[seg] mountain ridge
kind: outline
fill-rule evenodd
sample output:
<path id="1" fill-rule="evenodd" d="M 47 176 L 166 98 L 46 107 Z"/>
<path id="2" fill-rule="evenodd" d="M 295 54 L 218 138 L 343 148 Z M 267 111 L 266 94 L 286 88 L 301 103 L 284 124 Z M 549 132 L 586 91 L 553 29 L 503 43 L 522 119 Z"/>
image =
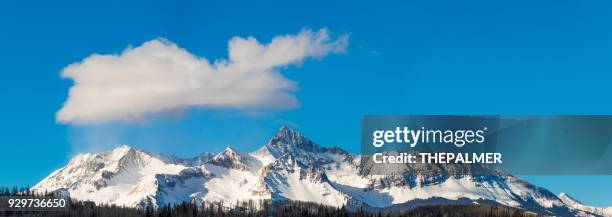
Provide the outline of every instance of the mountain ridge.
<path id="1" fill-rule="evenodd" d="M 391 208 L 404 209 L 413 208 L 419 204 L 438 203 L 492 203 L 549 215 L 574 216 L 582 211 L 591 216 L 601 215 L 570 206 L 548 190 L 530 184 L 509 174 L 493 174 L 489 176 L 437 176 L 418 172 L 428 170 L 423 168 L 405 176 L 364 175 L 358 166 L 362 156 L 347 152 L 337 147 L 328 148 L 317 144 L 293 129 L 284 126 L 277 131 L 267 143 L 253 152 L 241 153 L 229 147 L 217 154 L 204 153 L 192 158 L 180 158 L 170 155 L 159 154 L 138 150 L 124 144 L 108 152 L 80 154 L 71 159 L 69 163 L 51 174 L 32 188 L 38 191 L 64 191 L 76 199 L 89 200 L 99 203 L 122 205 L 135 207 L 154 206 L 183 201 L 223 201 L 229 204 L 237 201 L 250 199 L 297 200 L 321 203 L 334 206 L 363 207 L 371 209 Z"/>
<path id="2" fill-rule="evenodd" d="M 612 216 L 612 207 L 597 207 L 585 205 L 582 202 L 575 199 L 569 195 L 564 192 L 560 192 L 558 196 L 563 202 L 571 208 L 573 209 L 582 211 L 588 213 L 604 216 Z"/>

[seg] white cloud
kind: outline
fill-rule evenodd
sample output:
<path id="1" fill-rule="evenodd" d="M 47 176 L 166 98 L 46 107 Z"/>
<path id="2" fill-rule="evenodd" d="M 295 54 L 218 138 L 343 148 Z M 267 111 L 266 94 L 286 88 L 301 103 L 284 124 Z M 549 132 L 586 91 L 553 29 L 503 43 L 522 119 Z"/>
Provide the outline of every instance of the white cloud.
<path id="1" fill-rule="evenodd" d="M 348 36 L 344 35 L 334 41 L 326 28 L 316 31 L 305 29 L 294 35 L 275 36 L 269 44 L 262 44 L 252 37 L 245 38 L 235 37 L 230 40 L 228 50 L 230 59 L 211 62 L 205 58 L 197 56 L 164 39 L 154 39 L 134 48 L 129 47 L 118 55 L 104 55 L 94 54 L 77 63 L 72 64 L 63 69 L 62 77 L 72 79 L 75 84 L 70 88 L 68 98 L 56 115 L 57 121 L 62 123 L 83 124 L 93 124 L 117 121 L 127 122 L 140 121 L 148 115 L 189 107 L 227 108 L 248 109 L 275 108 L 294 108 L 300 104 L 292 93 L 296 90 L 296 84 L 278 72 L 286 66 L 294 64 L 299 65 L 304 59 L 311 58 L 319 59 L 330 53 L 344 52 L 348 44 Z"/>

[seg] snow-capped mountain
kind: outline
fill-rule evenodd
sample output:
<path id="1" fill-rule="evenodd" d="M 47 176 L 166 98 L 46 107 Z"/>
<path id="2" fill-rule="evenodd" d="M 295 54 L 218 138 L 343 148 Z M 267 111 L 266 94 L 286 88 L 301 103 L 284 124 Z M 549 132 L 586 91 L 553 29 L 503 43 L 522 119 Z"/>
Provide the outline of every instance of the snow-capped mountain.
<path id="1" fill-rule="evenodd" d="M 383 209 L 387 210 L 406 209 L 428 204 L 465 204 L 472 203 L 505 205 L 539 213 L 562 216 L 573 216 L 579 214 L 602 215 L 597 212 L 585 212 L 543 188 L 537 187 L 509 174 L 497 172 L 486 175 L 448 175 L 448 170 L 462 169 L 455 167 L 436 167 L 436 173 L 426 172 L 433 168 L 413 168 L 410 173 L 399 175 L 365 175 L 359 168 L 361 156 L 336 148 L 327 148 L 316 144 L 299 133 L 287 127 L 283 127 L 262 148 L 250 153 L 241 153 L 229 147 L 217 155 L 206 153 L 187 159 L 137 150 L 125 145 L 103 153 L 76 155 L 66 166 L 59 169 L 32 188 L 38 191 L 61 191 L 76 199 L 93 201 L 97 203 L 113 204 L 138 207 L 153 206 L 184 201 L 222 201 L 227 204 L 249 199 L 298 200 L 315 202 L 335 206 L 346 205 L 350 208 Z"/>
<path id="2" fill-rule="evenodd" d="M 572 209 L 585 216 L 589 216 L 594 214 L 597 215 L 609 217 L 612 217 L 612 207 L 604 208 L 596 207 L 585 205 L 581 202 L 562 192 L 558 196 L 564 203 Z M 582 211 L 583 213 L 579 212 Z"/>

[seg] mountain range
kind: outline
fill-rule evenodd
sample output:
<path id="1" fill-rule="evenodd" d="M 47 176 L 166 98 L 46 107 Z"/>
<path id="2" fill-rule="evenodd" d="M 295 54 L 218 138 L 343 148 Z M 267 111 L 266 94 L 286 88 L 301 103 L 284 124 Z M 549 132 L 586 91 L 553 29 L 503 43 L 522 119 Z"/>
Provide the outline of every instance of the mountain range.
<path id="1" fill-rule="evenodd" d="M 391 175 L 366 175 L 360 168 L 361 155 L 351 153 L 336 147 L 330 148 L 319 145 L 294 130 L 283 126 L 265 145 L 253 152 L 241 153 L 229 147 L 217 154 L 204 153 L 192 158 L 182 158 L 139 150 L 123 145 L 106 152 L 80 154 L 72 158 L 67 165 L 57 170 L 34 186 L 33 190 L 40 192 L 58 192 L 79 200 L 133 207 L 158 207 L 164 204 L 186 201 L 221 201 L 228 204 L 251 199 L 292 200 L 309 201 L 337 207 L 344 206 L 353 209 L 379 210 L 386 211 L 404 210 L 427 205 L 454 204 L 495 204 L 547 215 L 564 216 L 612 216 L 612 208 L 598 208 L 585 205 L 563 193 L 556 195 L 544 188 L 533 185 L 508 173 L 498 172 L 487 174 L 450 175 L 448 169 L 458 169 L 461 165 L 453 167 L 436 167 L 436 173 L 431 173 L 431 168 L 414 168 L 405 174 Z"/>

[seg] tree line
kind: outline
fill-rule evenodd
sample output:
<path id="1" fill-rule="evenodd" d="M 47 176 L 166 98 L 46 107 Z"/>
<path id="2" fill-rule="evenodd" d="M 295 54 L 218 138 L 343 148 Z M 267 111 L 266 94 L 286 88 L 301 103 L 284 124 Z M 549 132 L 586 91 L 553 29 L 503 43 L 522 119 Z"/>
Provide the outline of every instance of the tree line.
<path id="1" fill-rule="evenodd" d="M 51 217 L 467 217 L 536 217 L 537 215 L 506 207 L 490 205 L 447 205 L 427 206 L 405 211 L 391 213 L 381 212 L 369 212 L 362 209 L 350 210 L 346 207 L 335 207 L 309 202 L 285 200 L 278 201 L 266 200 L 252 201 L 254 200 L 236 202 L 232 204 L 225 204 L 221 202 L 213 202 L 205 201 L 200 203 L 190 202 L 185 202 L 174 204 L 164 204 L 158 207 L 137 208 L 95 203 L 86 201 L 70 200 L 69 207 L 67 211 L 57 211 L 35 212 L 31 211 L 15 212 L 0 211 L 0 217 L 36 217 L 40 216 Z M 0 187 L 0 196 L 48 196 L 53 195 L 48 193 L 35 193 L 26 188 L 8 188 Z"/>

